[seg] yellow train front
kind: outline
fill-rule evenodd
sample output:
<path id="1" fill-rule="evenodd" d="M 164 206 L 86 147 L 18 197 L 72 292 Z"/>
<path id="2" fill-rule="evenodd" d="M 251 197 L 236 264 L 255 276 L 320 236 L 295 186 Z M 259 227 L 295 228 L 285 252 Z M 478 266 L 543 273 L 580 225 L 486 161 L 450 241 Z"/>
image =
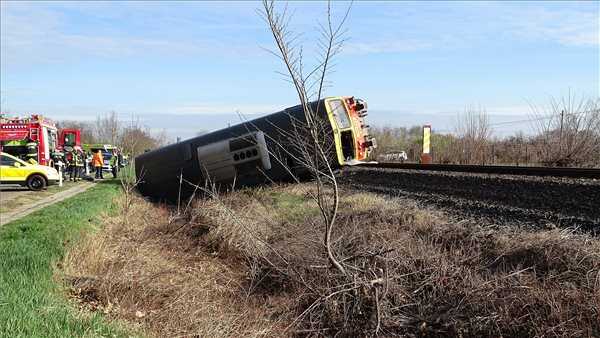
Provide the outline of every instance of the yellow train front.
<path id="1" fill-rule="evenodd" d="M 205 187 L 207 183 L 223 187 L 232 187 L 251 186 L 274 182 L 290 181 L 293 177 L 309 177 L 306 160 L 312 150 L 305 134 L 306 116 L 302 106 L 298 105 L 272 114 L 164 147 L 138 156 L 135 160 L 135 167 L 139 190 L 142 194 L 156 199 L 173 201 L 179 198 L 184 198 L 196 191 L 196 186 Z M 363 100 L 352 97 L 342 96 L 327 98 L 310 103 L 318 125 L 320 143 L 326 152 L 332 166 L 336 168 L 357 163 L 366 159 L 371 151 L 376 145 L 375 141 L 369 134 L 365 119 L 367 112 L 367 104 Z"/>

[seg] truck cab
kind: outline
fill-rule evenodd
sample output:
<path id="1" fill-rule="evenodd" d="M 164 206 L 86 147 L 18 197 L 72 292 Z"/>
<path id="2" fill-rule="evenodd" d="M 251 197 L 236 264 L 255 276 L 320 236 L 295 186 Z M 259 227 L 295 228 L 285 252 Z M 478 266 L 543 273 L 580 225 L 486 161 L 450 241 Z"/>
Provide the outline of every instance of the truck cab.
<path id="1" fill-rule="evenodd" d="M 55 162 L 55 155 L 57 152 L 58 131 L 55 123 L 41 115 L 33 114 L 28 117 L 6 117 L 6 114 L 0 114 L 0 151 L 10 154 L 24 161 L 30 162 L 34 161 L 41 165 L 54 166 Z"/>

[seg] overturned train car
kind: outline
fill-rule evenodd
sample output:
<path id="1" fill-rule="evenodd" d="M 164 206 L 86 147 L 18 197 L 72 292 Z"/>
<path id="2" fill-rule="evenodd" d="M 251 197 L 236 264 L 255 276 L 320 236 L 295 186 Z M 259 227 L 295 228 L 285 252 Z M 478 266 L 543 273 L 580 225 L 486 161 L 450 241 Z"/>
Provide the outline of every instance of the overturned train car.
<path id="1" fill-rule="evenodd" d="M 196 190 L 196 186 L 203 186 L 207 183 L 223 186 L 250 186 L 273 182 L 290 180 L 293 174 L 300 177 L 306 175 L 306 168 L 298 159 L 302 158 L 298 147 L 294 143 L 302 140 L 298 126 L 307 122 L 302 106 L 298 105 L 272 114 L 145 153 L 135 158 L 135 168 L 139 191 L 144 195 L 157 199 L 174 201 L 178 198 L 188 196 Z M 353 97 L 330 97 L 311 103 L 312 108 L 320 118 L 322 131 L 332 166 L 337 168 L 366 159 L 372 149 L 376 146 L 375 141 L 368 133 L 368 128 L 364 119 L 367 114 L 367 106 L 364 101 Z"/>

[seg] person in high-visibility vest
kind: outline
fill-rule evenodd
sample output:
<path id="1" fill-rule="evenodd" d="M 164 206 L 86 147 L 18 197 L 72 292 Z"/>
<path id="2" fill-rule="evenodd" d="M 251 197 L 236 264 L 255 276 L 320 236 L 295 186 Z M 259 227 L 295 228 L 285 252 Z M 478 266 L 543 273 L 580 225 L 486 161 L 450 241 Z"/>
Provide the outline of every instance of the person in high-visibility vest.
<path id="1" fill-rule="evenodd" d="M 96 180 L 97 179 L 103 179 L 102 167 L 103 165 L 103 156 L 101 150 L 99 150 L 93 155 L 92 162 L 96 172 L 95 175 Z"/>
<path id="2" fill-rule="evenodd" d="M 27 152 L 26 157 L 28 162 L 33 164 L 37 164 L 38 154 L 38 147 L 37 143 L 33 142 L 31 142 L 26 144 Z"/>
<path id="3" fill-rule="evenodd" d="M 113 177 L 114 178 L 116 178 L 118 173 L 118 159 L 117 150 L 114 150 L 112 154 L 112 156 L 109 161 L 109 165 L 110 164 Z"/>
<path id="4" fill-rule="evenodd" d="M 71 153 L 71 160 L 69 161 L 70 171 L 70 180 L 74 181 L 75 182 L 81 179 L 81 174 L 82 160 L 79 151 L 75 150 L 74 149 Z"/>
<path id="5" fill-rule="evenodd" d="M 68 166 L 67 171 L 68 169 L 69 175 L 69 180 L 72 181 L 76 181 L 77 179 L 77 165 L 76 167 L 77 159 L 77 155 L 75 151 L 71 151 L 67 153 L 66 158 Z"/>
<path id="6" fill-rule="evenodd" d="M 85 173 L 85 168 L 84 170 L 85 164 L 85 155 L 83 151 L 82 150 L 78 150 L 76 154 L 77 156 L 77 160 L 76 164 L 78 173 L 78 177 L 80 181 L 83 177 Z"/>

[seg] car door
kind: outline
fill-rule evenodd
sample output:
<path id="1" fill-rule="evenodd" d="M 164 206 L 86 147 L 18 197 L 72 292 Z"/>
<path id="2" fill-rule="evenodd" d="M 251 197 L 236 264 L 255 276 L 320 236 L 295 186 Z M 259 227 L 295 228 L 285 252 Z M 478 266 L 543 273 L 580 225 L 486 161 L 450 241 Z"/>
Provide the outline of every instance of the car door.
<path id="1" fill-rule="evenodd" d="M 26 167 L 14 158 L 4 155 L 0 155 L 0 180 L 4 183 L 21 182 L 25 180 L 26 171 Z"/>

